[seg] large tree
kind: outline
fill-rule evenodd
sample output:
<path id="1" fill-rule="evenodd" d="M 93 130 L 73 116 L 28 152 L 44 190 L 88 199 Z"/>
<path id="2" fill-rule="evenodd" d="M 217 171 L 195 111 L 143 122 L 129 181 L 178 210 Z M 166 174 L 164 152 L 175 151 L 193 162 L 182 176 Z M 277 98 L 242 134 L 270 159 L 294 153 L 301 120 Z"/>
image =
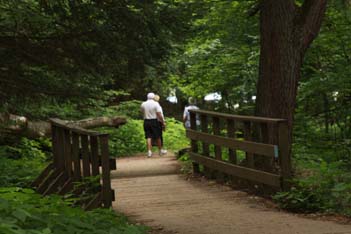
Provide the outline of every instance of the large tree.
<path id="1" fill-rule="evenodd" d="M 306 51 L 319 32 L 321 24 L 326 8 L 327 0 L 304 0 L 301 4 L 301 1 L 289 0 L 261 0 L 258 6 L 260 10 L 260 33 L 261 37 L 260 46 L 260 55 L 259 78 L 257 88 L 257 92 L 256 115 L 267 117 L 283 118 L 288 120 L 289 132 L 289 147 L 291 146 L 292 138 L 292 130 L 297 91 L 301 68 Z"/>

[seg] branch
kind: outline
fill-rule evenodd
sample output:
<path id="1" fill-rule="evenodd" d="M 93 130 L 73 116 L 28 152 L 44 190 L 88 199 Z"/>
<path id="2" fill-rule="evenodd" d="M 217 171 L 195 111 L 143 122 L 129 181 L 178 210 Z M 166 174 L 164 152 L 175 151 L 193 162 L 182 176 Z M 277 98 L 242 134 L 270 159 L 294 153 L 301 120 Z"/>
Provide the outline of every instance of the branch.
<path id="1" fill-rule="evenodd" d="M 317 36 L 321 27 L 322 20 L 324 16 L 326 9 L 327 4 L 327 0 L 305 0 L 301 8 L 300 23 L 301 21 L 302 31 L 302 47 L 304 50 L 308 48 L 311 43 Z"/>
<path id="2" fill-rule="evenodd" d="M 91 118 L 75 121 L 68 123 L 69 125 L 72 124 L 73 126 L 77 126 L 83 128 L 94 128 L 103 126 L 116 127 L 117 127 L 126 123 L 126 118 L 117 116 L 118 117 L 99 117 Z"/>

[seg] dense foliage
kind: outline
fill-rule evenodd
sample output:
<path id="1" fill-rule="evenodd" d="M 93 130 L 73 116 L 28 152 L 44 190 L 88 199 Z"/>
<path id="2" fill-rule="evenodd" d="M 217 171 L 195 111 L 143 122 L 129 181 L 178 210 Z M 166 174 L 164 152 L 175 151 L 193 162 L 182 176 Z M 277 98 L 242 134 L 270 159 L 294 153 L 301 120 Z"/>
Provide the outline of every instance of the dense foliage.
<path id="1" fill-rule="evenodd" d="M 277 194 L 273 197 L 281 207 L 291 211 L 307 213 L 314 212 L 318 212 L 337 213 L 351 216 L 351 172 L 345 172 L 345 165 L 337 162 L 329 163 L 321 160 L 318 162 L 309 162 L 308 167 L 309 175 L 295 179 L 293 182 L 293 186 L 291 190 L 287 192 L 282 192 Z"/>
<path id="2" fill-rule="evenodd" d="M 210 0 L 173 1 L 167 0 L 133 1 L 121 0 L 117 1 L 25 0 L 14 1 L 0 0 L 0 134 L 2 113 L 23 115 L 31 119 L 45 120 L 50 117 L 59 117 L 63 119 L 80 119 L 88 117 L 125 115 L 129 122 L 117 129 L 105 128 L 98 129 L 110 133 L 110 155 L 118 157 L 146 151 L 142 123 L 139 110 L 141 101 L 149 91 L 156 91 L 163 97 L 171 93 L 177 95 L 179 102 L 175 107 L 164 105 L 167 118 L 167 128 L 164 133 L 165 147 L 175 151 L 188 146 L 183 126 L 178 120 L 188 96 L 196 97 L 201 108 L 239 114 L 254 114 L 256 87 L 259 69 L 260 42 L 259 17 L 256 7 L 257 0 L 216 1 Z M 330 0 L 320 33 L 308 50 L 304 61 L 297 100 L 294 129 L 293 160 L 295 174 L 292 190 L 276 194 L 274 198 L 283 208 L 300 212 L 310 212 L 321 211 L 351 215 L 351 65 L 351 3 L 346 0 Z M 63 233 L 142 233 L 137 227 L 111 222 L 116 218 L 108 210 L 85 213 L 78 209 L 69 208 L 59 198 L 53 197 L 41 200 L 30 190 L 7 188 L 0 190 L 0 218 L 7 221 L 0 224 L 0 233 L 55 233 L 54 228 Z M 51 142 L 47 139 L 28 139 L 15 135 L 9 138 L 0 136 L 0 186 L 12 186 L 27 187 L 51 158 L 50 152 Z M 205 94 L 218 92 L 223 97 L 220 101 L 208 103 L 203 102 Z M 111 230 L 103 229 L 98 232 L 99 223 L 94 227 L 88 226 L 97 220 L 101 222 L 101 226 L 111 226 Z M 57 227 L 54 219 L 57 215 L 65 225 Z M 70 212 L 78 217 L 70 221 L 65 216 L 70 217 Z M 243 159 L 243 151 L 238 155 Z M 186 154 L 181 160 L 187 160 Z M 35 202 L 41 205 L 36 208 Z M 304 1 L 296 1 L 299 5 Z"/>
<path id="3" fill-rule="evenodd" d="M 295 179 L 292 182 L 293 186 L 291 191 L 279 193 L 273 197 L 282 207 L 292 211 L 303 212 L 312 212 L 321 211 L 331 213 L 339 213 L 351 216 L 351 174 L 350 170 L 351 162 L 351 148 L 349 144 L 346 144 L 342 141 L 336 141 L 328 138 L 323 129 L 322 132 L 309 131 L 303 139 L 298 138 L 294 146 Z"/>
<path id="4" fill-rule="evenodd" d="M 51 142 L 46 139 L 30 140 L 26 138 L 22 138 L 18 143 L 11 146 L 0 146 L 0 186 L 17 186 L 28 187 L 32 181 L 36 178 L 47 163 L 47 162 L 51 157 Z"/>
<path id="5" fill-rule="evenodd" d="M 98 209 L 90 212 L 86 212 L 79 208 L 72 208 L 69 203 L 64 201 L 59 196 L 54 196 L 42 197 L 31 189 L 11 188 L 0 188 L 0 234 L 59 234 L 63 233 L 78 234 L 86 233 L 87 234 L 141 234 L 146 233 L 146 229 L 140 226 L 136 226 L 128 223 L 125 217 L 116 214 L 110 210 L 104 209 Z"/>
<path id="6" fill-rule="evenodd" d="M 155 66 L 170 53 L 172 40 L 180 40 L 187 23 L 186 19 L 190 12 L 187 8 L 188 4 L 181 2 L 171 2 L 158 0 L 142 2 L 138 1 L 72 1 L 68 0 L 60 1 L 42 1 L 36 0 L 22 1 L 12 1 L 0 0 L 0 39 L 1 43 L 0 52 L 1 62 L 0 110 L 15 113 L 26 108 L 27 104 L 33 102 L 46 104 L 67 102 L 73 100 L 81 106 L 91 97 L 98 98 L 104 89 L 124 89 L 139 97 L 149 83 L 142 80 L 146 77 L 147 70 Z M 132 80 L 134 85 L 129 85 Z"/>

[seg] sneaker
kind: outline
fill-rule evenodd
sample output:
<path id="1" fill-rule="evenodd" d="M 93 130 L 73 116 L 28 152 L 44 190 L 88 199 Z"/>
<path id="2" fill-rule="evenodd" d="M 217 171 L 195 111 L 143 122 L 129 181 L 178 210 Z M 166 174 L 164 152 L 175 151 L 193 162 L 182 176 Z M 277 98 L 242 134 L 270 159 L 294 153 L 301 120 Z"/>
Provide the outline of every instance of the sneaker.
<path id="1" fill-rule="evenodd" d="M 148 151 L 148 152 L 147 156 L 150 157 L 152 157 L 152 151 Z"/>
<path id="2" fill-rule="evenodd" d="M 163 155 L 167 154 L 167 150 L 161 149 L 160 153 L 159 151 L 160 156 Z"/>

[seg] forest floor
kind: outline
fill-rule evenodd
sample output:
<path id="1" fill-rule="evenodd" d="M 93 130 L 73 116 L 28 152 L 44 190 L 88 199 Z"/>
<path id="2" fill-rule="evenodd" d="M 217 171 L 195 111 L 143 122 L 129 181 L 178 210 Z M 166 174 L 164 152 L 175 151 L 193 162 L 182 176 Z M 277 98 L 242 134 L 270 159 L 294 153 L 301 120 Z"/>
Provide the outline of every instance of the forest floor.
<path id="1" fill-rule="evenodd" d="M 190 178 L 180 173 L 180 165 L 171 153 L 163 157 L 155 156 L 148 158 L 142 155 L 134 157 L 123 158 L 117 160 L 117 170 L 112 173 L 112 186 L 116 193 L 116 200 L 113 205 L 114 209 L 127 215 L 131 221 L 152 227 L 150 233 L 157 234 L 264 234 L 351 234 L 351 225 L 328 220 L 320 216 L 305 216 L 293 214 L 278 210 L 269 200 L 254 196 L 242 191 L 233 190 L 230 186 L 221 185 L 203 178 Z"/>

